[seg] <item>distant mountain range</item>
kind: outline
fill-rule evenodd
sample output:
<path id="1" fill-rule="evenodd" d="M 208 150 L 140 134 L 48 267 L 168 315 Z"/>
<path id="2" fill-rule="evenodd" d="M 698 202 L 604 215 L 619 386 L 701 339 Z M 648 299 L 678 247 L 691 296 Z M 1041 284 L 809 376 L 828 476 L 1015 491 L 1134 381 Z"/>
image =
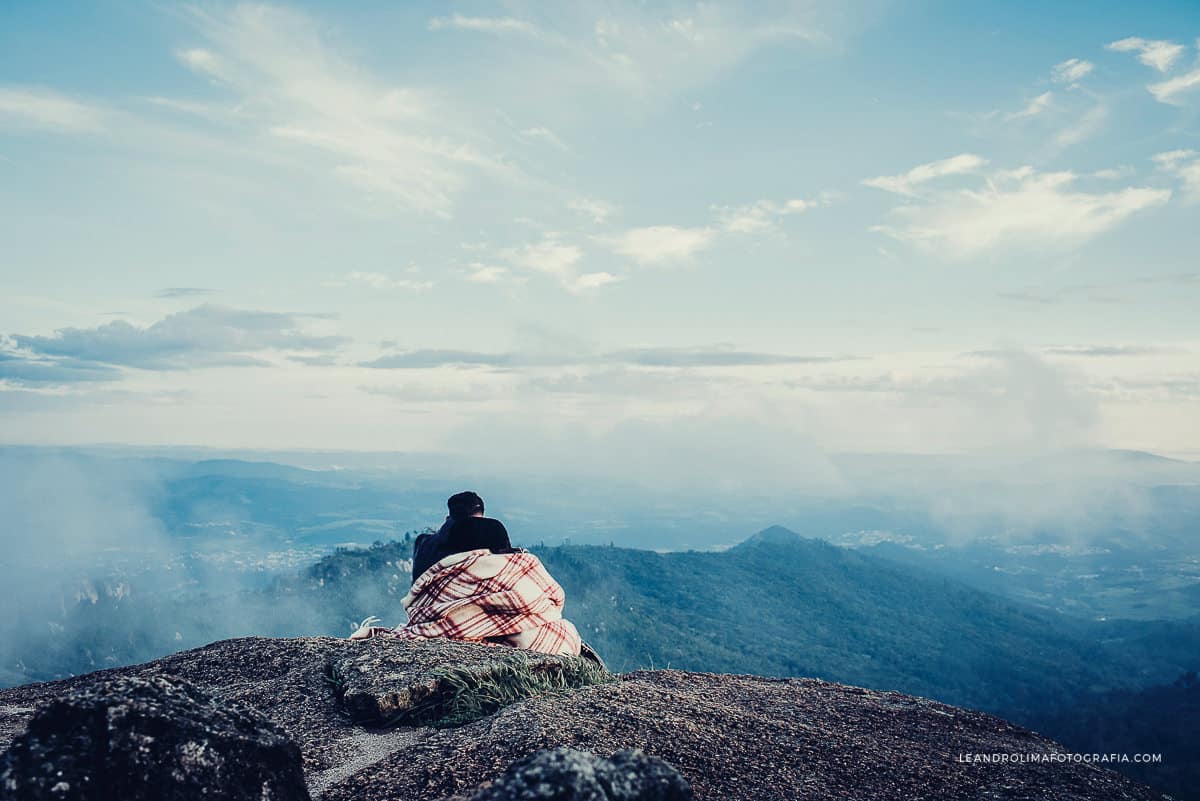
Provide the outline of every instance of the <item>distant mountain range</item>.
<path id="1" fill-rule="evenodd" d="M 568 592 L 567 614 L 616 671 L 650 667 L 777 676 L 806 676 L 913 694 L 992 712 L 1043 731 L 1051 724 L 1066 732 L 1071 708 L 1094 707 L 1099 693 L 1135 693 L 1200 668 L 1200 618 L 1159 622 L 1094 621 L 1056 613 L 975 589 L 945 575 L 808 538 L 774 526 L 725 551 L 658 552 L 596 545 L 540 546 L 533 548 Z M 252 634 L 279 636 L 346 635 L 357 620 L 374 613 L 392 625 L 404 621 L 400 601 L 410 584 L 411 537 L 362 549 L 340 549 L 299 572 L 249 590 L 196 582 L 171 593 L 143 593 L 107 584 L 71 605 L 50 631 L 25 638 L 18 669 L 2 677 L 9 685 L 139 661 L 222 638 Z"/>
<path id="2" fill-rule="evenodd" d="M 22 479 L 39 475 L 39 487 L 68 505 L 79 505 L 88 486 L 120 487 L 172 536 L 192 537 L 208 528 L 245 546 L 367 544 L 441 521 L 446 496 L 468 486 L 479 490 L 522 543 L 608 544 L 676 550 L 729 548 L 739 537 L 735 535 L 779 522 L 805 535 L 846 545 L 885 540 L 925 548 L 980 541 L 1001 545 L 1050 543 L 1074 545 L 1103 542 L 1134 550 L 1194 551 L 1200 516 L 1200 465 L 1135 451 L 1067 451 L 1032 459 L 876 454 L 829 455 L 829 470 L 838 479 L 829 486 L 813 486 L 798 478 L 794 488 L 726 489 L 695 485 L 663 491 L 619 480 L 560 475 L 477 475 L 467 460 L 416 456 L 306 453 L 195 459 L 182 453 L 110 449 L 0 448 L 0 474 Z M 20 506 L 23 497 L 8 498 L 0 486 L 0 499 Z"/>
<path id="3" fill-rule="evenodd" d="M 436 474 L 411 457 L 403 470 L 387 469 L 387 460 L 304 453 L 300 466 L 222 458 L 200 460 L 121 452 L 0 448 L 0 579 L 6 587 L 6 615 L 0 618 L 0 686 L 142 661 L 229 636 L 343 634 L 368 613 L 399 624 L 410 571 L 405 531 L 440 522 L 449 492 L 475 486 L 508 525 L 516 543 L 535 549 L 568 590 L 568 613 L 616 670 L 650 666 L 777 675 L 808 675 L 928 696 L 1038 725 L 1058 708 L 1096 709 L 1098 700 L 1171 684 L 1200 663 L 1200 465 L 1137 452 L 1090 451 L 990 465 L 956 457 L 831 456 L 843 485 L 832 495 L 765 493 L 753 497 L 694 488 L 688 494 L 556 478 Z M 739 536 L 774 519 L 787 522 L 738 543 Z"/>
<path id="4" fill-rule="evenodd" d="M 567 614 L 616 670 L 653 666 L 785 676 L 814 676 L 882 689 L 892 689 L 1006 714 L 1040 709 L 1081 692 L 1145 686 L 1168 681 L 1200 665 L 1200 620 L 1137 625 L 1082 620 L 1016 603 L 934 573 L 798 535 L 775 526 L 726 551 L 662 553 L 604 546 L 563 546 L 534 548 L 568 593 Z M 317 605 L 343 621 L 375 613 L 392 623 L 403 622 L 398 600 L 408 588 L 407 542 L 327 556 L 298 579 L 275 588 L 286 597 L 321 597 Z"/>

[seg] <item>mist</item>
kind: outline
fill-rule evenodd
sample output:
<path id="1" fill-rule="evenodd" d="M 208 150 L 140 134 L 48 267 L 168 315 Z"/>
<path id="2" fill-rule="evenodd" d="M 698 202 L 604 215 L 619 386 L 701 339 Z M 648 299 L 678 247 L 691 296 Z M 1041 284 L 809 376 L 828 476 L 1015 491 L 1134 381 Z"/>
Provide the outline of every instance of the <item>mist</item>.
<path id="1" fill-rule="evenodd" d="M 304 571 L 339 546 L 363 547 L 441 522 L 445 497 L 468 486 L 481 492 L 519 546 L 595 543 L 662 550 L 721 549 L 773 524 L 845 545 L 891 540 L 924 549 L 970 545 L 1063 544 L 1081 549 L 1130 548 L 1146 553 L 1187 551 L 1199 516 L 1200 464 L 1096 447 L 1099 402 L 1072 371 L 1020 352 L 978 355 L 973 369 L 911 386 L 894 380 L 834 409 L 815 388 L 775 398 L 728 398 L 680 409 L 630 408 L 586 417 L 578 407 L 530 404 L 521 414 L 481 414 L 447 434 L 442 452 L 421 454 L 105 449 L 0 448 L 0 575 L 6 587 L 8 613 L 0 624 L 0 682 L 13 683 L 127 662 L 236 635 L 346 634 L 358 615 L 378 614 L 397 624 L 409 569 L 402 563 L 385 565 L 386 587 L 369 586 L 331 612 Z M 932 443 L 962 442 L 962 449 L 932 448 L 926 453 L 847 453 L 836 450 L 837 432 L 859 419 L 888 442 L 917 424 Z M 223 456 L 244 461 L 199 461 Z"/>
<path id="2" fill-rule="evenodd" d="M 169 529 L 163 518 L 170 503 L 170 481 L 187 463 L 154 458 L 99 456 L 78 451 L 0 448 L 0 579 L 5 589 L 5 614 L 0 623 L 0 684 L 9 685 L 61 677 L 64 673 L 104 668 L 152 658 L 226 637 L 242 635 L 332 633 L 312 630 L 318 616 L 313 600 L 302 596 L 267 601 L 259 592 L 280 575 L 289 575 L 317 558 L 317 549 L 297 560 L 289 559 L 283 544 L 246 542 L 239 534 L 238 510 L 215 500 L 201 510 L 212 525 Z"/>
<path id="3" fill-rule="evenodd" d="M 760 386 L 723 384 L 702 403 L 681 403 L 678 388 L 639 383 L 643 393 L 620 404 L 584 396 L 546 397 L 523 392 L 519 410 L 476 415 L 441 438 L 446 464 L 453 465 L 455 451 L 463 454 L 456 471 L 475 481 L 553 479 L 602 492 L 619 491 L 702 510 L 741 507 L 746 520 L 742 533 L 758 522 L 804 525 L 807 506 L 884 502 L 918 509 L 959 543 L 980 537 L 1018 541 L 1049 531 L 1075 541 L 1108 525 L 1138 530 L 1151 511 L 1150 488 L 1160 484 L 1195 483 L 1200 475 L 1195 464 L 1108 451 L 1102 438 L 1103 400 L 1078 369 L 1020 350 L 967 354 L 963 362 L 932 378 L 906 378 L 891 372 L 875 381 L 849 386 L 838 380 L 800 382 L 772 393 Z"/>

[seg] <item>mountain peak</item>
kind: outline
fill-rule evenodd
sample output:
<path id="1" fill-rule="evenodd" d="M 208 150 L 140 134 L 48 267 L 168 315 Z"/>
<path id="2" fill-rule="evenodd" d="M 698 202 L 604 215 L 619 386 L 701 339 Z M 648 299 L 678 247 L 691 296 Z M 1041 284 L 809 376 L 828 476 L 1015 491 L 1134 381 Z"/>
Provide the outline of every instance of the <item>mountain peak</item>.
<path id="1" fill-rule="evenodd" d="M 501 768 L 545 750 L 568 747 L 604 755 L 638 748 L 676 768 L 701 800 L 748 801 L 848 798 L 1052 798 L 1069 801 L 1151 801 L 1157 794 L 1117 774 L 1091 765 L 1051 760 L 1061 746 L 993 716 L 893 692 L 880 692 L 812 679 L 778 679 L 665 670 L 612 675 L 545 694 L 516 694 L 482 721 L 414 722 L 412 715 L 396 726 L 378 719 L 364 726 L 353 710 L 424 709 L 443 692 L 492 694 L 494 681 L 456 682 L 444 677 L 513 677 L 513 664 L 539 656 L 503 647 L 447 641 L 349 640 L 313 637 L 294 639 L 247 638 L 223 641 L 137 666 L 0 691 L 0 748 L 48 735 L 43 726 L 26 727 L 38 708 L 83 693 L 96 702 L 96 688 L 121 677 L 148 679 L 165 676 L 188 683 L 190 693 L 255 711 L 299 745 L 309 794 L 324 801 L 436 801 L 494 780 Z M 1045 761 L 976 764 L 964 754 L 1045 754 Z M 378 703 L 346 708 L 348 698 L 373 693 Z M 0 784 L 0 799 L 22 797 L 10 782 Z M 114 737 L 109 747 L 134 747 L 136 739 Z M 73 770 L 88 770 L 89 762 L 67 758 Z"/>
<path id="2" fill-rule="evenodd" d="M 742 542 L 741 545 L 760 544 L 783 545 L 792 545 L 816 541 L 780 525 L 773 525 L 752 535 Z"/>

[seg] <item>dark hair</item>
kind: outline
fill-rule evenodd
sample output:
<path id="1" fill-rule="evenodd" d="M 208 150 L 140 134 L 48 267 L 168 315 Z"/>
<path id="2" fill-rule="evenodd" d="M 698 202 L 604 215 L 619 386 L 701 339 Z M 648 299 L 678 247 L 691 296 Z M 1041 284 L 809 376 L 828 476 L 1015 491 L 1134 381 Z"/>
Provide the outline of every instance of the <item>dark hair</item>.
<path id="1" fill-rule="evenodd" d="M 466 518 L 476 513 L 483 513 L 485 509 L 483 499 L 476 493 L 472 491 L 464 491 L 451 496 L 448 500 L 447 505 L 450 517 L 455 520 Z"/>
<path id="2" fill-rule="evenodd" d="M 457 553 L 484 548 L 488 549 L 495 553 L 504 553 L 512 550 L 510 539 L 505 527 L 499 520 L 469 516 L 453 523 L 448 531 L 445 546 L 448 553 Z"/>

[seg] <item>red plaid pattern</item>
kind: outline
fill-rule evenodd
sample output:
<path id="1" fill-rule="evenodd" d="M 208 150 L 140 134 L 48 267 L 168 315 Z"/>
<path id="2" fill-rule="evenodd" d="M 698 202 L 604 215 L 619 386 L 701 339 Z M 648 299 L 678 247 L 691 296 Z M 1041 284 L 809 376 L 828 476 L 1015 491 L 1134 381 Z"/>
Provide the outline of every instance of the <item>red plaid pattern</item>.
<path id="1" fill-rule="evenodd" d="M 405 625 L 396 629 L 371 629 L 359 636 L 388 636 L 402 638 L 443 638 L 500 643 L 550 654 L 580 655 L 581 641 L 574 625 L 561 617 L 566 595 L 535 555 L 528 553 L 496 554 L 483 549 L 451 555 L 443 559 L 419 576 L 403 603 L 409 618 Z"/>

